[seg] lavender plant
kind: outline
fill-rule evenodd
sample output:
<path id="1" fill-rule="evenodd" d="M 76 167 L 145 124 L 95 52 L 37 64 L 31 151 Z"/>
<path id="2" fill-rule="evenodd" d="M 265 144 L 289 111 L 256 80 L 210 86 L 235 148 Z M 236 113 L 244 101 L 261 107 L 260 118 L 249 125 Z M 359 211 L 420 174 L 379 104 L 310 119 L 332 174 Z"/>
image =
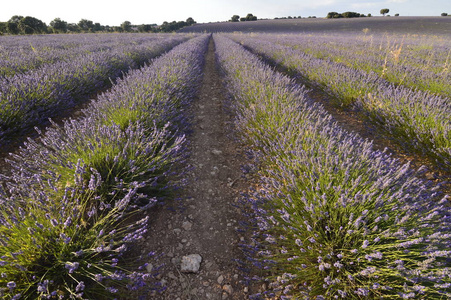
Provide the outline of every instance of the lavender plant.
<path id="1" fill-rule="evenodd" d="M 382 152 L 372 150 L 371 143 L 343 130 L 334 123 L 321 106 L 311 104 L 305 95 L 305 89 L 296 85 L 288 78 L 276 73 L 256 57 L 222 35 L 215 35 L 218 60 L 225 74 L 228 89 L 235 101 L 234 105 L 237 115 L 237 127 L 257 154 L 261 163 L 262 188 L 247 198 L 253 210 L 254 237 L 245 248 L 250 260 L 267 271 L 265 276 L 270 282 L 270 291 L 283 299 L 371 299 L 375 298 L 394 299 L 443 299 L 451 296 L 450 241 L 451 218 L 447 197 L 439 197 L 435 188 L 418 179 L 408 165 L 402 165 Z"/>
<path id="2" fill-rule="evenodd" d="M 59 61 L 49 64 L 44 64 L 39 68 L 0 79 L 1 100 L 0 105 L 0 138 L 8 138 L 12 133 L 16 133 L 39 123 L 54 115 L 63 109 L 72 107 L 78 102 L 84 99 L 94 92 L 108 85 L 112 79 L 118 78 L 125 71 L 131 68 L 135 68 L 189 38 L 183 35 L 170 37 L 161 40 L 153 39 L 141 45 L 124 45 L 120 48 L 89 53 L 82 52 L 76 59 L 67 61 Z"/>
<path id="3" fill-rule="evenodd" d="M 175 164 L 181 164 L 177 170 L 183 170 L 185 124 L 178 123 L 182 118 L 174 111 L 165 115 L 166 119 L 152 113 L 161 111 L 160 107 L 177 109 L 177 100 L 187 104 L 192 98 L 201 77 L 200 71 L 209 36 L 204 35 L 177 46 L 167 54 L 159 58 L 141 71 L 118 83 L 118 87 L 104 94 L 91 108 L 85 111 L 85 117 L 78 120 L 67 120 L 61 128 L 55 124 L 35 141 L 29 140 L 25 147 L 9 161 L 14 171 L 10 176 L 2 175 L 3 185 L 0 214 L 0 230 L 2 237 L 0 241 L 0 295 L 6 299 L 108 299 L 126 297 L 137 297 L 144 292 L 141 288 L 153 289 L 152 278 L 155 274 L 150 274 L 144 269 L 147 258 L 137 259 L 130 257 L 129 250 L 140 240 L 147 229 L 147 218 L 140 218 L 141 211 L 154 205 L 159 199 L 160 193 L 176 185 L 167 178 L 171 175 L 173 181 L 180 180 L 171 173 Z M 122 113 L 117 103 L 122 97 L 142 103 L 147 99 L 147 104 L 155 108 L 143 111 L 143 106 L 134 106 L 131 100 L 128 104 L 137 109 L 139 118 L 131 118 L 125 123 L 106 122 L 107 116 Z M 143 82 L 153 76 L 161 79 L 154 95 L 148 90 L 142 94 L 133 81 Z M 118 111 L 104 110 L 107 106 L 117 107 Z M 170 84 L 165 84 L 165 75 Z M 160 123 L 148 120 L 159 119 Z M 166 101 L 173 101 L 167 106 Z"/>
<path id="4" fill-rule="evenodd" d="M 130 271 L 139 268 L 124 257 L 124 253 L 140 240 L 146 231 L 147 217 L 128 222 L 128 220 L 139 211 L 126 211 L 136 194 L 136 188 L 131 188 L 123 198 L 119 199 L 114 206 L 104 203 L 100 205 L 92 205 L 91 198 L 96 196 L 95 189 L 101 182 L 100 176 L 90 182 L 89 186 L 85 186 L 82 179 L 87 170 L 79 166 L 72 187 L 66 188 L 61 192 L 62 196 L 56 203 L 53 196 L 42 191 L 48 189 L 55 190 L 54 178 L 46 182 L 36 174 L 34 178 L 42 183 L 42 190 L 29 190 L 20 197 L 2 197 L 1 224 L 0 270 L 2 275 L 0 279 L 0 296 L 5 299 L 110 299 L 122 296 L 145 285 L 152 276 L 146 271 Z"/>
<path id="5" fill-rule="evenodd" d="M 367 73 L 344 66 L 327 60 L 317 59 L 286 46 L 271 43 L 260 38 L 248 37 L 241 42 L 255 51 L 262 54 L 291 71 L 305 77 L 330 94 L 337 105 L 348 107 L 355 107 L 397 140 L 400 144 L 408 149 L 422 153 L 430 157 L 441 168 L 448 170 L 451 163 L 449 139 L 450 129 L 449 114 L 451 110 L 449 99 L 437 96 L 430 93 L 410 89 L 405 87 L 392 85 L 374 73 Z"/>

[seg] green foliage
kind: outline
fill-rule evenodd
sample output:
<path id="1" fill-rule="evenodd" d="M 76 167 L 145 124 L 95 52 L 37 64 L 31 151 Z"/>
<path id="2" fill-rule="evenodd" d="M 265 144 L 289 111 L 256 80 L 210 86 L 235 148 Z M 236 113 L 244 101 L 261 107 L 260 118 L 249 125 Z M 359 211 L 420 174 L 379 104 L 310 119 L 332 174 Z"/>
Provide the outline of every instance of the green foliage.
<path id="1" fill-rule="evenodd" d="M 385 15 L 385 14 L 389 13 L 389 9 L 387 8 L 382 9 L 380 11 L 380 15 L 381 13 L 384 17 Z"/>
<path id="2" fill-rule="evenodd" d="M 50 22 L 50 25 L 55 33 L 65 33 L 67 32 L 68 26 L 67 22 L 62 20 L 59 18 L 55 18 L 54 20 Z"/>
<path id="3" fill-rule="evenodd" d="M 358 13 L 354 12 L 348 12 L 350 11 L 342 13 L 341 14 L 337 12 L 329 12 L 326 18 L 352 18 L 365 17 L 365 15 L 363 14 Z"/>
<path id="4" fill-rule="evenodd" d="M 442 13 L 441 16 L 448 16 L 448 13 Z"/>
<path id="5" fill-rule="evenodd" d="M 254 14 L 248 13 L 246 17 L 244 17 L 240 18 L 240 21 L 255 21 L 257 20 L 257 16 L 252 15 Z"/>
<path id="6" fill-rule="evenodd" d="M 132 31 L 132 29 L 131 22 L 129 21 L 124 21 L 121 25 L 121 27 L 124 32 L 128 32 Z"/>
<path id="7" fill-rule="evenodd" d="M 18 23 L 18 28 L 20 31 L 20 33 L 27 34 L 39 34 L 46 33 L 47 31 L 47 25 L 43 22 L 40 20 L 33 17 L 28 16 L 26 17 L 21 19 Z"/>
<path id="8" fill-rule="evenodd" d="M 230 18 L 230 22 L 239 22 L 240 18 L 240 16 L 238 15 L 233 15 L 231 19 Z"/>

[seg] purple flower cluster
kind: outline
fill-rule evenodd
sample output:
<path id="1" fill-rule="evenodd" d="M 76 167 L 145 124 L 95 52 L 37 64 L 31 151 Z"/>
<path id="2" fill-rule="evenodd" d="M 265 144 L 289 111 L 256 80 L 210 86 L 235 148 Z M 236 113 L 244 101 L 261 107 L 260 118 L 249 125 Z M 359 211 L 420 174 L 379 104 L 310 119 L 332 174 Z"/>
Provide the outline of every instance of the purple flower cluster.
<path id="1" fill-rule="evenodd" d="M 367 72 L 325 59 L 319 59 L 296 49 L 292 37 L 287 38 L 289 46 L 284 45 L 284 38 L 277 42 L 275 37 L 268 35 L 261 35 L 256 37 L 239 35 L 229 35 L 241 43 L 278 64 L 303 77 L 332 95 L 331 99 L 339 106 L 353 106 L 360 111 L 392 136 L 404 147 L 423 153 L 436 161 L 437 165 L 450 172 L 451 160 L 451 146 L 449 137 L 451 133 L 451 124 L 448 119 L 451 112 L 451 103 L 449 97 L 435 95 L 431 93 L 393 84 L 380 77 L 375 72 Z"/>
<path id="2" fill-rule="evenodd" d="M 5 189 L 1 191 L 0 236 L 0 297 L 7 299 L 19 298 L 50 299 L 57 297 L 64 299 L 110 299 L 122 296 L 124 292 L 133 294 L 143 287 L 152 288 L 151 279 L 155 274 L 150 274 L 138 266 L 146 257 L 131 260 L 126 254 L 128 250 L 142 239 L 147 230 L 148 216 L 143 216 L 142 210 L 154 205 L 166 190 L 176 185 L 168 179 L 178 180 L 174 174 L 176 164 L 182 164 L 184 157 L 184 133 L 187 129 L 182 107 L 190 103 L 201 80 L 203 58 L 207 47 L 208 35 L 193 38 L 178 46 L 140 70 L 132 71 L 84 111 L 85 116 L 76 120 L 67 120 L 61 127 L 55 124 L 37 139 L 28 141 L 23 149 L 9 160 L 13 171 L 10 176 L 1 175 Z"/>
<path id="3" fill-rule="evenodd" d="M 276 294 L 309 299 L 345 299 L 414 297 L 428 299 L 451 297 L 450 246 L 451 215 L 447 206 L 448 198 L 437 195 L 436 188 L 418 179 L 408 165 L 402 165 L 382 152 L 373 150 L 371 143 L 340 128 L 322 108 L 308 99 L 304 88 L 297 85 L 289 78 L 273 71 L 268 65 L 236 43 L 222 35 L 214 35 L 218 60 L 224 73 L 228 89 L 234 101 L 237 127 L 258 157 L 263 187 L 245 199 L 253 209 L 254 237 L 245 248 L 250 260 L 263 269 L 269 269 L 268 277 L 272 279 L 271 286 Z"/>
<path id="4" fill-rule="evenodd" d="M 119 44 L 113 45 L 108 39 L 104 40 L 106 46 L 100 42 L 93 35 L 89 48 L 82 46 L 82 40 L 88 39 L 88 36 L 78 36 L 80 45 L 71 51 L 65 59 L 49 59 L 49 63 L 43 63 L 38 67 L 30 69 L 24 72 L 17 72 L 9 76 L 0 77 L 0 138 L 4 139 L 13 134 L 36 125 L 50 117 L 54 116 L 62 110 L 72 107 L 78 102 L 87 98 L 93 93 L 109 85 L 111 80 L 116 79 L 129 69 L 138 67 L 175 46 L 189 37 L 181 35 L 171 36 L 164 35 L 164 38 L 152 37 L 146 39 L 139 35 L 136 41 L 129 38 Z M 35 50 L 28 55 L 35 56 Z M 98 43 L 96 49 L 94 43 Z"/>

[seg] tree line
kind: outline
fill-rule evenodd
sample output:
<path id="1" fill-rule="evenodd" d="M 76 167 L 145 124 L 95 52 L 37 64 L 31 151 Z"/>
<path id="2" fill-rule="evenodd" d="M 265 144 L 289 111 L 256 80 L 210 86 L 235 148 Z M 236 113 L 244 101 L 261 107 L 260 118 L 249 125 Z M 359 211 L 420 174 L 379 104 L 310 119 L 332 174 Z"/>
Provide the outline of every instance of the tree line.
<path id="1" fill-rule="evenodd" d="M 49 26 L 39 19 L 30 16 L 22 17 L 24 16 L 15 15 L 6 22 L 0 22 L 0 34 L 10 34 L 14 35 L 21 34 L 37 34 L 60 33 L 69 33 L 120 32 L 172 32 L 187 26 L 190 26 L 197 23 L 193 18 L 189 18 L 185 21 L 179 21 L 165 22 L 161 25 L 153 24 L 132 25 L 130 21 L 125 21 L 119 26 L 114 26 L 102 25 L 86 19 L 82 19 L 77 23 L 69 23 L 59 18 L 56 18 L 50 22 Z"/>

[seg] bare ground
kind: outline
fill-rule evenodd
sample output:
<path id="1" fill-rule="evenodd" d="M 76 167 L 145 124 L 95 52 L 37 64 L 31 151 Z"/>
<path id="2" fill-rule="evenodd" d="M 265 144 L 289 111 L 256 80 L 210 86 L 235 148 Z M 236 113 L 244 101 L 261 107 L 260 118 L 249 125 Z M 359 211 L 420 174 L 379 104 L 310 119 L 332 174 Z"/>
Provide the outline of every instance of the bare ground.
<path id="1" fill-rule="evenodd" d="M 190 155 L 189 162 L 193 170 L 188 174 L 189 182 L 187 186 L 182 192 L 186 197 L 152 213 L 149 231 L 146 237 L 146 248 L 162 255 L 154 261 L 155 266 L 163 265 L 159 272 L 158 278 L 166 290 L 162 293 L 155 293 L 148 299 L 169 299 L 173 300 L 204 299 L 247 299 L 248 288 L 240 282 L 243 277 L 235 260 L 243 257 L 238 245 L 242 237 L 238 230 L 241 213 L 235 205 L 239 202 L 239 193 L 247 187 L 247 180 L 239 168 L 244 162 L 244 156 L 240 147 L 231 137 L 232 116 L 226 114 L 224 106 L 226 93 L 223 88 L 220 75 L 216 68 L 213 42 L 211 38 L 206 59 L 203 82 L 199 93 L 193 104 L 191 111 L 194 123 L 192 135 L 188 136 L 190 143 Z M 182 257 L 191 254 L 199 254 L 202 258 L 200 269 L 197 273 L 182 273 L 180 267 Z"/>

